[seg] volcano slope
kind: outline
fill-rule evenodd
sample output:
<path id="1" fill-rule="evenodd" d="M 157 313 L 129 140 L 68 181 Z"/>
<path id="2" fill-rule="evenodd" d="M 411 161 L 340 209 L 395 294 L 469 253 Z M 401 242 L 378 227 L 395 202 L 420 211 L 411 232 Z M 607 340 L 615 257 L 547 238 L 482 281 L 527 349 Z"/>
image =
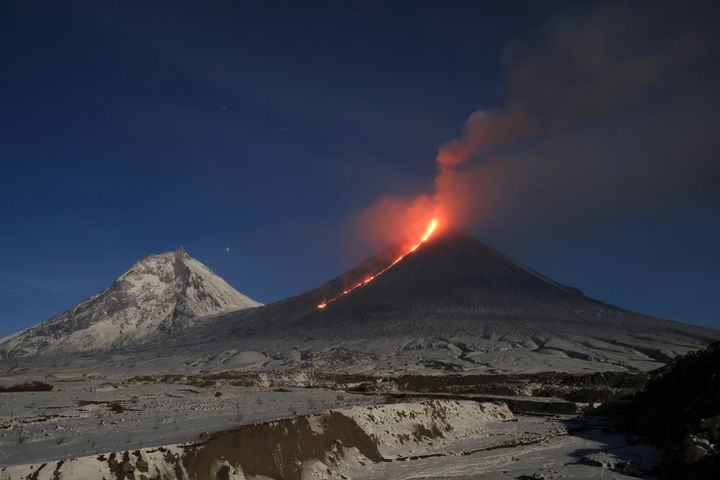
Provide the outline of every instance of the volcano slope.
<path id="1" fill-rule="evenodd" d="M 720 337 L 719 331 L 641 315 L 589 298 L 576 289 L 562 285 L 524 266 L 464 233 L 448 230 L 439 234 L 374 280 L 320 309 L 318 305 L 388 265 L 394 256 L 392 251 L 377 256 L 310 292 L 256 309 L 225 314 L 198 330 L 188 332 L 183 343 L 187 345 L 204 337 L 202 344 L 263 351 L 270 361 L 264 366 L 336 369 L 351 372 L 384 372 L 532 373 L 542 371 L 568 371 L 649 370 L 669 361 L 676 356 L 705 346 Z"/>

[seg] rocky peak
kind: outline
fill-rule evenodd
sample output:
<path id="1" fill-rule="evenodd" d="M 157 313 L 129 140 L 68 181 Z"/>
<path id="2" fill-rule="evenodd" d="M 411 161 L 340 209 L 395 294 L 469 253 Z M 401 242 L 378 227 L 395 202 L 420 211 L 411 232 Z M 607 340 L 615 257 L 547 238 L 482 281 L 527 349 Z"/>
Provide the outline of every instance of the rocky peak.
<path id="1" fill-rule="evenodd" d="M 145 343 L 160 336 L 172 334 L 203 322 L 202 318 L 210 315 L 260 306 L 260 304 L 237 291 L 207 267 L 190 256 L 184 248 L 175 251 L 151 255 L 135 263 L 107 289 L 47 321 L 18 334 L 0 341 L 0 353 L 7 355 L 35 354 L 45 350 L 67 352 L 105 350 Z"/>

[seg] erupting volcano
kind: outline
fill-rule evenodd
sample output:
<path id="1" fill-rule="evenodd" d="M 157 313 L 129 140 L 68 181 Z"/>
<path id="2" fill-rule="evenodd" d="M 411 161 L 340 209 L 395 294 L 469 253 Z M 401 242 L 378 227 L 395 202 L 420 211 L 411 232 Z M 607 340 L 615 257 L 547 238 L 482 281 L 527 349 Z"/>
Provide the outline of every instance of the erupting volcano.
<path id="1" fill-rule="evenodd" d="M 263 307 L 233 312 L 216 317 L 212 323 L 187 332 L 187 338 L 230 350 L 269 351 L 273 362 L 295 368 L 346 368 L 352 372 L 373 371 L 392 372 L 504 372 L 640 370 L 655 368 L 670 359 L 720 338 L 719 332 L 641 315 L 590 298 L 580 291 L 546 277 L 456 228 L 444 212 L 439 212 L 432 223 L 420 223 L 412 242 L 391 246 L 311 291 Z"/>
<path id="2" fill-rule="evenodd" d="M 375 273 L 364 278 L 361 282 L 357 283 L 334 296 L 324 301 L 317 305 L 317 309 L 324 309 L 331 303 L 355 290 L 368 284 L 404 259 L 406 256 L 415 251 L 424 243 L 428 240 L 437 229 L 439 223 L 437 219 L 433 218 L 428 225 L 424 233 L 418 242 L 411 245 L 405 252 L 398 256 L 385 268 Z"/>

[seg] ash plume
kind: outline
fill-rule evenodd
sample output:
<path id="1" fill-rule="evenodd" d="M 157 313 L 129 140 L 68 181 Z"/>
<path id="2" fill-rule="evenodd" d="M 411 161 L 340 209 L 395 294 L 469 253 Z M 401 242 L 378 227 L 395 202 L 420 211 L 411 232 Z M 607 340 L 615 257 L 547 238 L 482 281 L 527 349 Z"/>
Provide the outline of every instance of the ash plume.
<path id="1" fill-rule="evenodd" d="M 504 51 L 506 104 L 479 110 L 469 114 L 460 136 L 440 146 L 436 158 L 438 170 L 433 191 L 410 198 L 384 197 L 352 219 L 373 242 L 395 242 L 406 233 L 397 230 L 397 225 L 422 225 L 433 214 L 445 223 L 466 228 L 540 229 L 594 222 L 624 214 L 653 212 L 667 207 L 670 202 L 720 201 L 719 143 L 713 127 L 718 124 L 720 71 L 720 41 L 714 22 L 719 8 L 707 1 L 690 4 L 629 2 L 607 4 L 571 11 L 551 22 L 528 39 L 508 45 Z"/>

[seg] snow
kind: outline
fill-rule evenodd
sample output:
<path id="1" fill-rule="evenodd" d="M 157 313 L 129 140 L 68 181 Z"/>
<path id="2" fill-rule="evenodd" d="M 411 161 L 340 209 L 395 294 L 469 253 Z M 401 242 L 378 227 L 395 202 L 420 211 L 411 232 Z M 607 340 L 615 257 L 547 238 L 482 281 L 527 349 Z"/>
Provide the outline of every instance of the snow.
<path id="1" fill-rule="evenodd" d="M 356 407 L 341 412 L 351 418 L 366 432 L 371 432 L 378 445 L 380 453 L 386 458 L 397 458 L 414 454 L 429 453 L 433 449 L 418 449 L 416 444 L 421 442 L 424 437 L 434 437 L 436 432 L 440 434 L 434 441 L 434 445 L 481 434 L 488 421 L 504 421 L 514 417 L 505 403 L 480 403 L 472 401 L 458 401 L 436 400 L 422 403 L 402 403 L 376 406 Z"/>
<path id="2" fill-rule="evenodd" d="M 351 479 L 398 480 L 441 479 L 454 480 L 514 480 L 522 476 L 542 475 L 545 479 L 632 479 L 638 476 L 622 473 L 624 464 L 640 460 L 648 469 L 658 463 L 658 452 L 647 445 L 630 445 L 622 436 L 604 433 L 600 425 L 592 426 L 588 432 L 569 435 L 567 427 L 580 422 L 571 418 L 551 418 L 518 416 L 517 422 L 501 424 L 486 436 L 448 446 L 446 455 L 414 459 L 407 461 L 383 462 L 343 468 L 342 473 Z M 618 461 L 618 466 L 609 469 L 580 462 L 584 452 L 600 452 L 611 448 Z M 654 478 L 646 474 L 641 478 Z"/>
<path id="3" fill-rule="evenodd" d="M 114 433 L 116 449 L 100 454 L 71 456 L 63 461 L 53 460 L 45 449 L 33 448 L 34 460 L 0 468 L 0 478 L 14 480 L 34 477 L 63 479 L 112 477 L 112 469 L 122 465 L 140 472 L 146 470 L 175 479 L 180 468 L 184 478 L 221 478 L 220 472 L 234 479 L 290 479 L 305 480 L 446 478 L 451 479 L 514 479 L 522 475 L 537 475 L 557 479 L 602 478 L 634 478 L 622 472 L 629 471 L 634 475 L 650 472 L 660 459 L 658 452 L 650 446 L 628 441 L 622 436 L 606 432 L 602 422 L 594 418 L 523 416 L 513 416 L 504 404 L 442 400 L 369 406 L 359 405 L 305 414 L 289 419 L 239 427 L 188 443 L 167 443 L 161 446 L 141 447 L 126 444 Z M 254 445 L 268 445 L 274 448 L 257 450 Z"/>
<path id="4" fill-rule="evenodd" d="M 120 449 L 134 449 L 149 446 L 196 441 L 206 434 L 244 425 L 317 412 L 324 409 L 376 403 L 382 399 L 329 390 L 291 389 L 276 391 L 272 388 L 217 385 L 205 388 L 178 384 L 143 384 L 103 379 L 73 378 L 59 381 L 54 391 L 42 392 L 4 393 L 0 398 L 0 466 L 80 457 Z M 113 403 L 120 405 L 123 411 L 114 411 L 110 408 Z"/>

